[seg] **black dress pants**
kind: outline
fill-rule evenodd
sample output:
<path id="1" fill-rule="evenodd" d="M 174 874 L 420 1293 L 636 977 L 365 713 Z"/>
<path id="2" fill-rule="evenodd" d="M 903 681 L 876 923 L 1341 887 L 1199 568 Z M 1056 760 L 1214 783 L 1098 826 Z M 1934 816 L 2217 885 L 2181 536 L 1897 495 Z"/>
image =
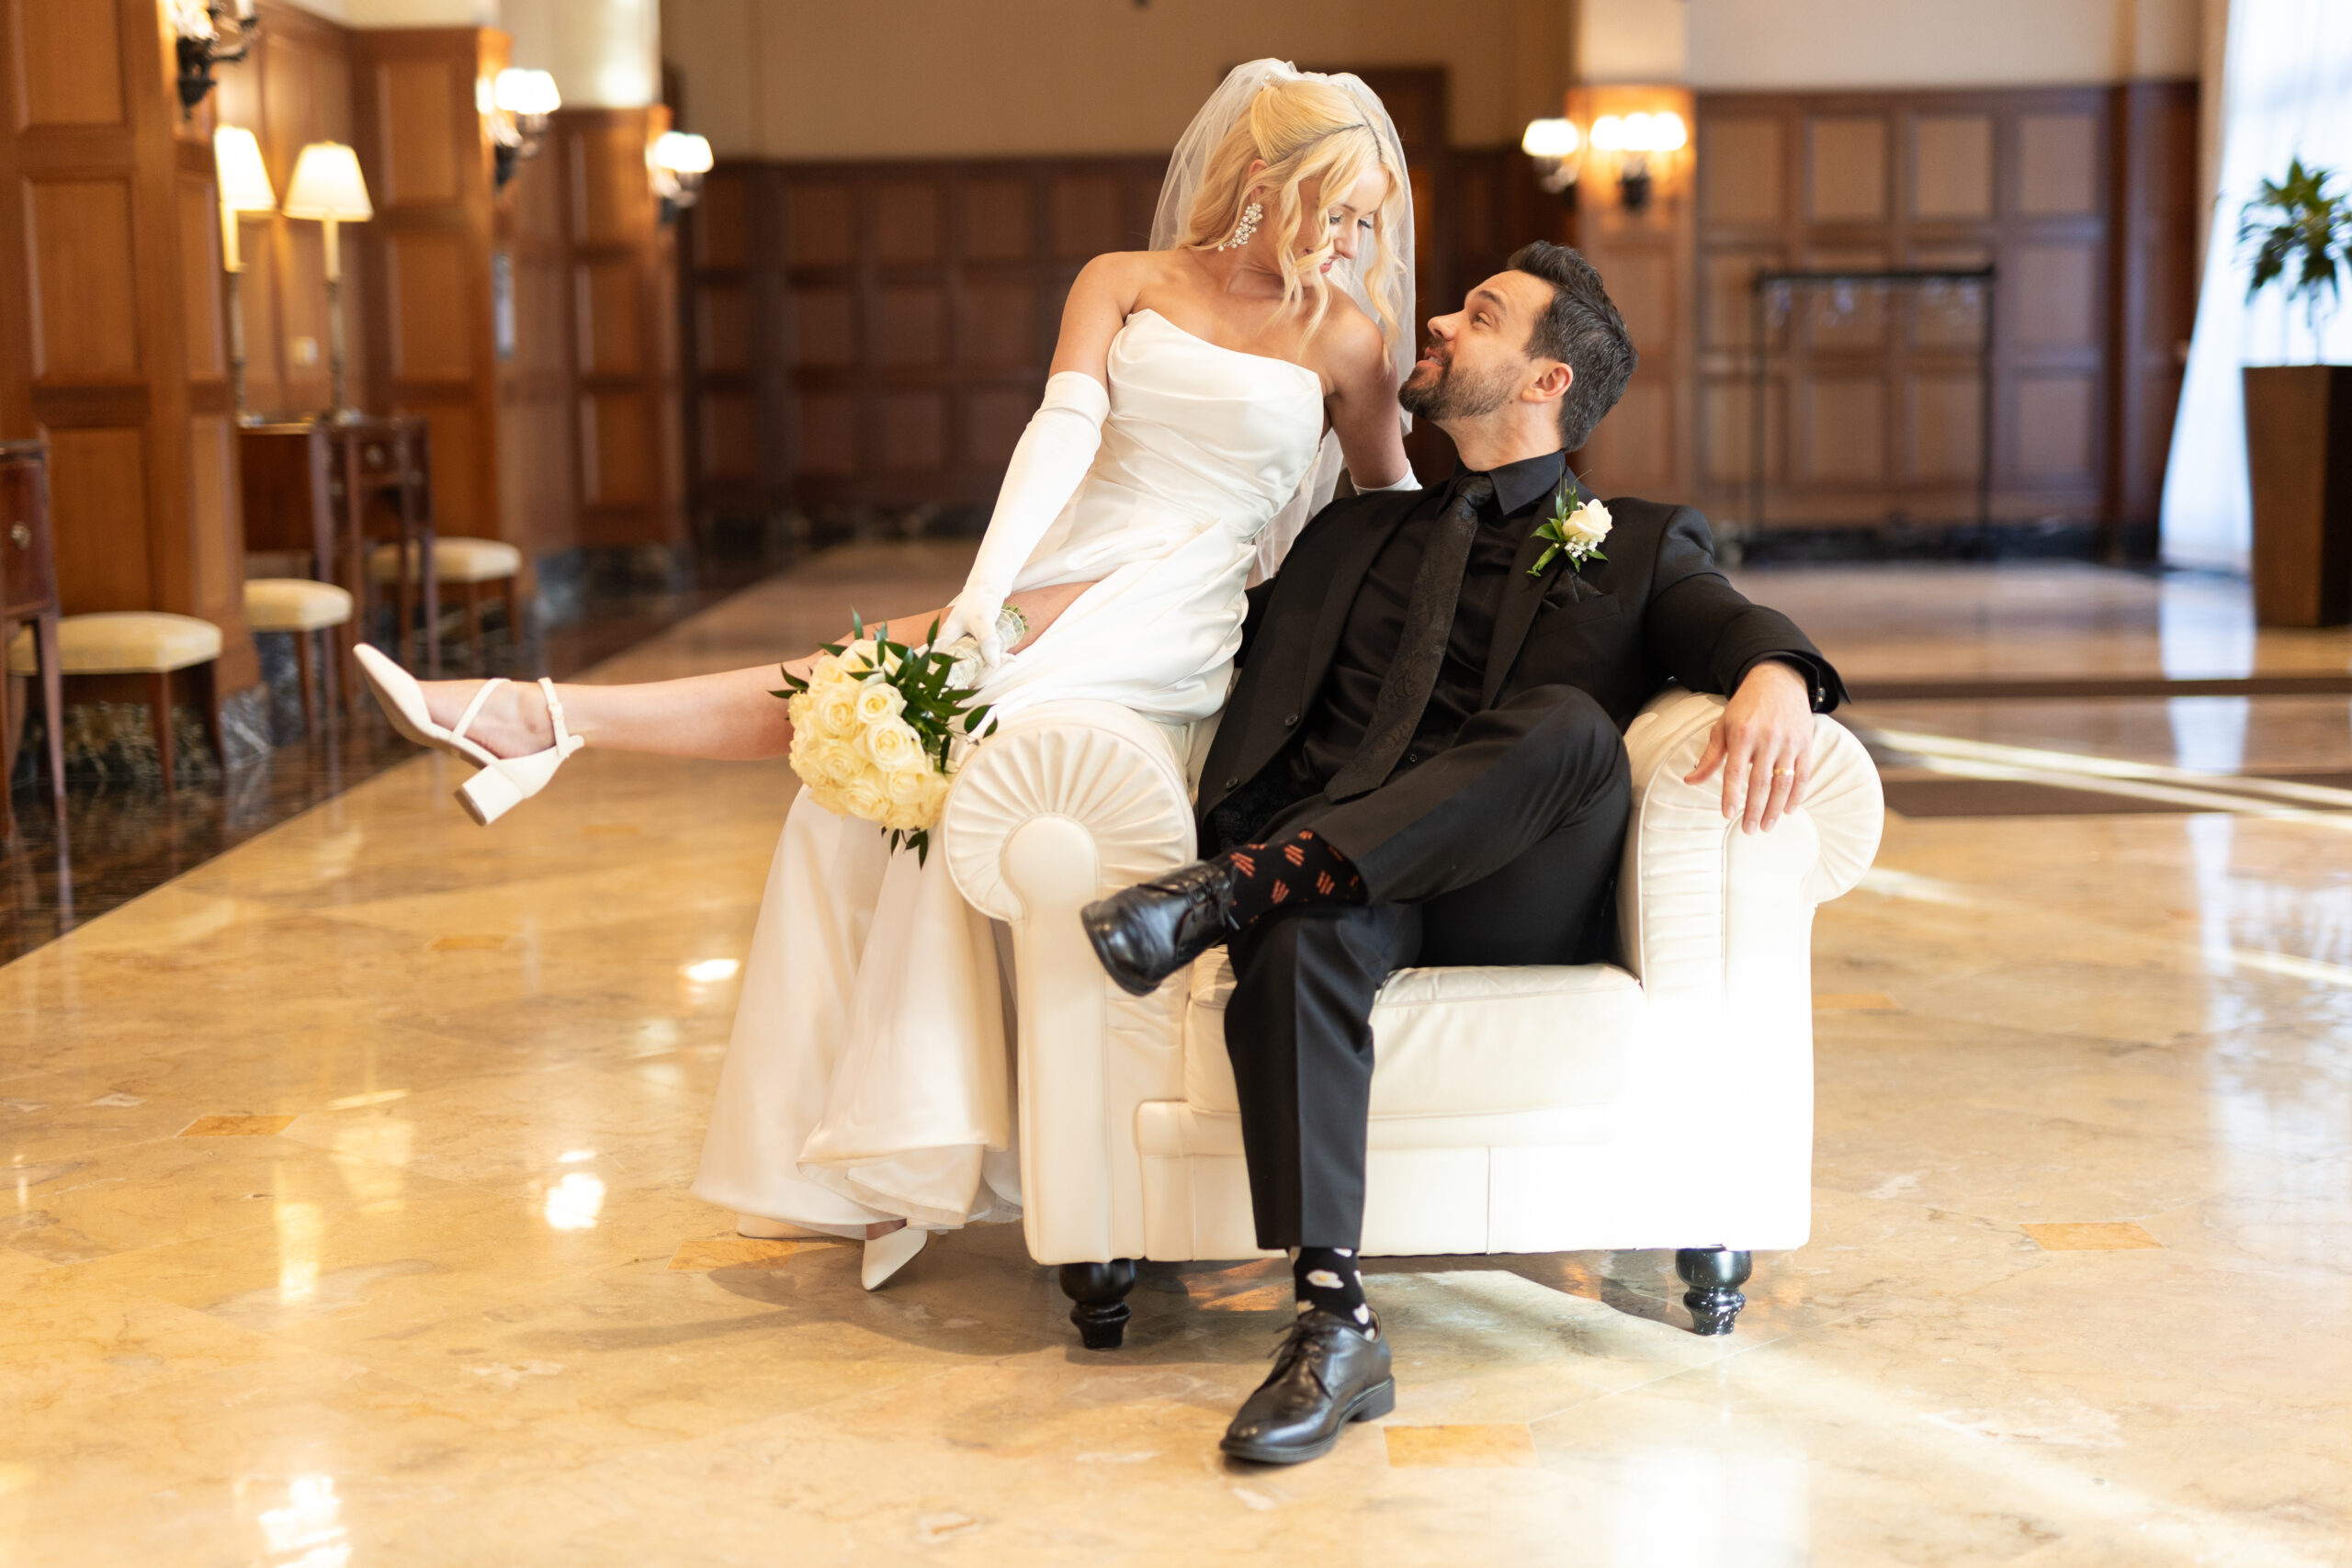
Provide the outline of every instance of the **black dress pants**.
<path id="1" fill-rule="evenodd" d="M 1598 958 L 1609 927 L 1607 901 L 1631 808 L 1628 761 L 1618 728 L 1589 694 L 1566 686 L 1536 688 L 1472 717 L 1449 750 L 1346 803 L 1314 795 L 1278 814 L 1265 839 L 1311 827 L 1354 863 L 1367 884 L 1364 906 L 1311 905 L 1261 919 L 1230 943 L 1237 983 L 1227 1011 L 1226 1041 L 1235 1073 L 1259 1245 L 1357 1247 L 1361 1237 L 1374 1048 L 1369 1016 L 1378 990 L 1394 969 L 1421 965 L 1575 964 Z"/>

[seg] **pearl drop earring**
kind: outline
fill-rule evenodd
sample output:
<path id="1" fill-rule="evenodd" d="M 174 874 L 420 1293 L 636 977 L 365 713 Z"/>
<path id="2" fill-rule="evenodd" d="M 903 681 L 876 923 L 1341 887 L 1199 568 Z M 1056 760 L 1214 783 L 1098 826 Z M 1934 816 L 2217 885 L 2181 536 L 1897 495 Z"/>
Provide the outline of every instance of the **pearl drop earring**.
<path id="1" fill-rule="evenodd" d="M 1250 240 L 1263 218 L 1262 204 L 1253 198 L 1242 212 L 1239 221 L 1228 241 L 1216 247 L 1221 251 L 1246 245 Z"/>

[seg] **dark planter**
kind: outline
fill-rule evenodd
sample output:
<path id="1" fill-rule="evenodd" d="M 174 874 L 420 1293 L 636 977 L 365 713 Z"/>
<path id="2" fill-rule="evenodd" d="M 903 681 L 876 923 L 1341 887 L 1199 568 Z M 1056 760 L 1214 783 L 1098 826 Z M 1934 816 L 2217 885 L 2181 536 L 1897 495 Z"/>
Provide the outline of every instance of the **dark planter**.
<path id="1" fill-rule="evenodd" d="M 2256 621 L 2267 626 L 2322 626 L 2352 622 L 2352 366 L 2247 367 L 2243 372 L 2253 516 L 2252 573 Z"/>

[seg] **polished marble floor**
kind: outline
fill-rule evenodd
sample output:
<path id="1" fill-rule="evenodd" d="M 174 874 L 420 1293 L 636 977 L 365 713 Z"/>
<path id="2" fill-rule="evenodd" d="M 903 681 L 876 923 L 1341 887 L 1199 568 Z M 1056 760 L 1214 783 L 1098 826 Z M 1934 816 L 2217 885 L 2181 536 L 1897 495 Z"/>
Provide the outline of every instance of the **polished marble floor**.
<path id="1" fill-rule="evenodd" d="M 792 781 L 782 766 L 687 764 L 588 751 L 548 795 L 482 832 L 447 796 L 457 773 L 431 757 L 398 765 L 0 969 L 0 1564 L 368 1565 L 1522 1562 L 1632 1568 L 2352 1563 L 2352 878 L 2335 812 L 1892 818 L 1876 870 L 1817 922 L 1818 1179 L 1812 1244 L 1762 1258 L 1735 1337 L 1691 1337 L 1663 1254 L 1376 1260 L 1369 1272 L 1399 1352 L 1399 1406 L 1318 1463 L 1280 1472 L 1224 1466 L 1213 1441 L 1288 1316 L 1283 1272 L 1265 1265 L 1148 1267 L 1124 1353 L 1076 1349 L 1057 1290 L 1005 1226 L 945 1238 L 878 1294 L 859 1291 L 849 1247 L 744 1242 L 686 1194 L 760 883 Z M 2006 659 L 2006 631 L 2099 593 L 2138 607 L 2081 632 L 2084 661 L 2145 660 L 2165 584 L 1956 570 L 1895 584 L 1750 572 L 1750 589 L 1796 606 L 1848 668 Z M 2346 705 L 2233 698 L 2227 711 L 2094 704 L 1936 704 L 1856 719 L 1907 734 L 2197 773 L 2352 765 Z M 752 661 L 831 634 L 843 606 L 888 613 L 943 599 L 961 573 L 952 546 L 839 551 L 697 616 L 603 667 L 616 680 Z M 1946 652 L 1907 647 L 1885 601 L 1899 592 Z"/>

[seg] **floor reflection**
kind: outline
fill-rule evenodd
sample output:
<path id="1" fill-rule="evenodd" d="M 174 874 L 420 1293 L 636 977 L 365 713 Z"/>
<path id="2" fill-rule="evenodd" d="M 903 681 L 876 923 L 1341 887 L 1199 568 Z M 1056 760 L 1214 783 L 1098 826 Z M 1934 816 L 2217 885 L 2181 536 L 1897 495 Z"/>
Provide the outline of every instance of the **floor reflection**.
<path id="1" fill-rule="evenodd" d="M 1815 917 L 1815 1229 L 1803 1249 L 1761 1257 L 1735 1336 L 1692 1336 L 1667 1251 L 1367 1260 L 1400 1360 L 1398 1409 L 1318 1463 L 1275 1473 L 1223 1464 L 1213 1443 L 1290 1313 L 1280 1260 L 1144 1266 L 1122 1353 L 1074 1348 L 1064 1300 L 1013 1224 L 943 1237 L 878 1294 L 860 1290 L 854 1246 L 743 1240 L 687 1192 L 769 856 L 792 785 L 786 770 L 585 753 L 557 787 L 485 834 L 449 803 L 450 771 L 424 759 L 385 769 L 0 968 L 0 1562 L 359 1565 L 849 1562 L 1446 1562 L 1467 1556 L 1608 1566 L 2340 1563 L 2352 1531 L 2352 876 L 2346 874 L 2352 718 L 2343 699 L 1882 704 L 1851 716 L 1923 760 L 2173 794 L 2074 815 L 1895 816 L 1864 885 Z M 2167 669 L 2176 641 L 2219 660 L 2245 629 L 2206 583 L 1990 572 L 1909 579 L 1920 661 L 2009 659 L 2009 634 L 2081 638 L 2081 659 Z M 650 678 L 755 660 L 837 633 L 843 610 L 945 597 L 964 563 L 950 547 L 873 547 L 829 556 L 628 650 L 600 678 Z M 1874 577 L 1775 578 L 1843 660 L 1900 632 Z"/>

